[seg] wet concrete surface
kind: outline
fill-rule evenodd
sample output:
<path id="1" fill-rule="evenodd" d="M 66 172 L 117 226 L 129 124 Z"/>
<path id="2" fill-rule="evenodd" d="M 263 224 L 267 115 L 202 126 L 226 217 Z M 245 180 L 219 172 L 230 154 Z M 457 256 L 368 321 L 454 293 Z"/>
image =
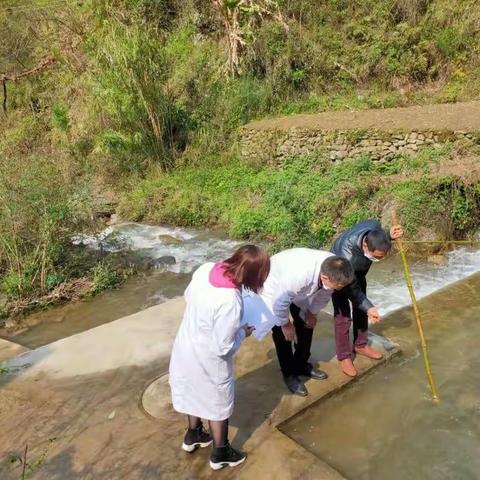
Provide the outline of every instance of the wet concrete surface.
<path id="1" fill-rule="evenodd" d="M 17 356 L 24 352 L 28 351 L 28 348 L 22 346 L 14 342 L 3 339 L 0 338 L 0 362 L 8 360 Z"/>
<path id="2" fill-rule="evenodd" d="M 283 384 L 271 338 L 259 342 L 252 338 L 247 339 L 236 358 L 236 409 L 231 421 L 230 436 L 234 445 L 245 450 L 250 456 L 242 467 L 213 473 L 208 464 L 209 448 L 188 455 L 180 449 L 185 427 L 184 417 L 172 411 L 168 394 L 158 398 L 157 414 L 152 406 L 147 414 L 142 403 L 143 393 L 153 381 L 167 372 L 170 349 L 183 312 L 183 302 L 180 298 L 26 353 L 9 362 L 9 372 L 0 376 L 0 471 L 2 480 L 19 479 L 22 471 L 20 459 L 28 443 L 27 465 L 30 479 L 202 479 L 206 478 L 319 479 L 332 480 L 343 478 L 326 464 L 281 433 L 276 426 L 321 398 L 337 390 L 350 381 L 338 368 L 334 355 L 332 320 L 326 313 L 321 319 L 315 333 L 312 358 L 331 375 L 327 381 L 307 381 L 310 396 L 304 398 L 289 395 Z M 379 364 L 361 357 L 357 366 L 363 372 Z M 149 404 L 156 406 L 154 397 Z"/>
<path id="3" fill-rule="evenodd" d="M 383 368 L 379 368 L 333 397 L 321 402 L 282 425 L 282 431 L 307 449 L 339 470 L 348 478 L 358 480 L 418 478 L 424 480 L 442 479 L 475 480 L 480 479 L 480 426 L 478 414 L 480 410 L 480 355 L 477 348 L 480 331 L 480 275 L 478 274 L 440 291 L 422 301 L 420 306 L 430 354 L 430 360 L 440 399 L 438 403 L 433 403 L 426 378 L 418 339 L 410 310 L 405 310 L 392 317 L 380 327 L 384 333 L 401 344 L 403 354 Z"/>

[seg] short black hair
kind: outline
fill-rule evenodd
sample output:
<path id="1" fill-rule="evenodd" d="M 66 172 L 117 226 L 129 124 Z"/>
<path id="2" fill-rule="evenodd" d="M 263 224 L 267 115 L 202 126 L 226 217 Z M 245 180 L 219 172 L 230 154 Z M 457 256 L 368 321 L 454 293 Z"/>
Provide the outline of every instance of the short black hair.
<path id="1" fill-rule="evenodd" d="M 343 286 L 350 284 L 354 279 L 354 271 L 350 261 L 342 257 L 336 256 L 333 255 L 324 260 L 321 266 L 321 274 L 326 275 L 331 281 Z"/>
<path id="2" fill-rule="evenodd" d="M 387 253 L 391 250 L 391 240 L 388 234 L 384 229 L 378 228 L 379 229 L 374 229 L 368 232 L 365 237 L 367 245 L 369 251 L 373 252 L 377 250 Z"/>

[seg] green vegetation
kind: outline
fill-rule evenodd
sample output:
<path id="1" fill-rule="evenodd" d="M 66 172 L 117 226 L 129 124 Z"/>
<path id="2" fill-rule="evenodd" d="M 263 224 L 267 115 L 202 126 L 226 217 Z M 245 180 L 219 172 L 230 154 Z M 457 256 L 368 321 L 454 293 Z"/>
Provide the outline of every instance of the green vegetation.
<path id="1" fill-rule="evenodd" d="M 107 289 L 113 288 L 122 282 L 129 275 L 133 273 L 133 269 L 125 269 L 120 271 L 107 261 L 101 261 L 91 269 L 92 279 L 92 283 L 90 287 L 86 292 L 85 296 L 94 296 Z"/>
<path id="2" fill-rule="evenodd" d="M 0 378 L 2 375 L 6 375 L 10 372 L 10 368 L 5 362 L 1 362 L 3 363 L 0 363 Z"/>
<path id="3" fill-rule="evenodd" d="M 311 156 L 291 158 L 278 167 L 246 165 L 232 160 L 225 165 L 184 167 L 143 182 L 127 196 L 120 206 L 121 214 L 131 219 L 196 227 L 205 226 L 226 228 L 231 236 L 237 238 L 261 238 L 273 241 L 277 248 L 298 245 L 317 247 L 325 245 L 337 231 L 347 228 L 363 218 L 383 216 L 385 206 L 393 203 L 399 210 L 402 221 L 410 234 L 429 228 L 447 238 L 460 238 L 472 232 L 478 225 L 477 219 L 480 212 L 480 188 L 469 184 L 470 178 L 439 176 L 431 174 L 431 167 L 448 160 L 453 153 L 450 145 L 441 150 L 425 150 L 415 158 L 401 158 L 391 163 L 374 163 L 368 158 L 347 161 L 332 165 L 330 161 L 320 156 Z"/>
<path id="4" fill-rule="evenodd" d="M 10 452 L 8 456 L 9 463 L 12 465 L 18 464 L 22 471 L 20 480 L 26 480 L 36 473 L 45 461 L 49 452 L 54 446 L 54 442 L 56 441 L 56 437 L 49 438 L 39 455 L 35 459 L 30 459 L 29 456 L 28 444 L 26 444 L 22 454 Z"/>
<path id="5" fill-rule="evenodd" d="M 0 157 L 0 245 L 4 266 L 0 289 L 10 297 L 25 296 L 38 289 L 43 292 L 54 287 L 61 280 L 63 273 L 60 267 L 64 260 L 64 253 L 71 243 L 71 232 L 76 230 L 85 218 L 86 212 L 82 207 L 85 203 L 84 195 L 85 190 L 79 185 L 72 191 L 71 185 L 75 183 L 75 172 L 71 168 L 71 164 L 31 155 L 28 159 L 20 157 L 14 164 L 5 157 Z"/>
<path id="6" fill-rule="evenodd" d="M 396 106 L 475 99 L 480 92 L 480 4 L 473 0 L 366 0 L 358 3 L 345 0 L 249 0 L 222 2 L 210 0 L 89 0 L 59 4 L 41 0 L 6 0 L 0 8 L 0 63 L 7 91 L 0 140 L 0 290 L 12 300 L 45 295 L 67 282 L 87 276 L 100 289 L 114 285 L 123 275 L 92 267 L 69 242 L 73 234 L 100 228 L 91 220 L 96 210 L 104 210 L 119 201 L 122 214 L 129 218 L 196 226 L 222 226 L 237 238 L 269 238 L 281 245 L 321 245 L 338 230 L 367 215 L 381 214 L 383 204 L 395 200 L 403 205 L 404 222 L 413 230 L 441 218 L 441 208 L 452 214 L 446 231 L 462 237 L 476 227 L 478 188 L 457 178 L 416 177 L 408 181 L 400 176 L 405 171 L 423 172 L 423 159 L 375 165 L 368 158 L 331 167 L 321 158 L 292 158 L 280 168 L 242 164 L 231 151 L 236 128 L 255 118 L 308 111 Z M 233 17 L 237 23 L 224 24 Z"/>

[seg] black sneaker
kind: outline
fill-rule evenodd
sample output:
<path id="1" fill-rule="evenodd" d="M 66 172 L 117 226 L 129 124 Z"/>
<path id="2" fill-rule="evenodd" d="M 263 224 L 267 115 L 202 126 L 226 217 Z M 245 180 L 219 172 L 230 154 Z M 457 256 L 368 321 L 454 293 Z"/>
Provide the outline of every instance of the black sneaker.
<path id="1" fill-rule="evenodd" d="M 227 445 L 223 447 L 213 449 L 210 459 L 210 465 L 213 470 L 218 470 L 223 468 L 227 466 L 234 467 L 244 462 L 247 456 L 245 453 L 236 450 L 231 447 L 228 442 Z"/>
<path id="2" fill-rule="evenodd" d="M 295 375 L 291 375 L 291 376 L 284 377 L 284 381 L 289 391 L 293 394 L 295 394 L 301 396 L 306 396 L 308 395 L 308 391 L 307 389 L 299 377 Z"/>
<path id="3" fill-rule="evenodd" d="M 200 447 L 203 448 L 209 446 L 212 442 L 212 438 L 209 432 L 204 430 L 203 425 L 201 425 L 194 430 L 188 429 L 185 435 L 184 440 L 182 445 L 182 449 L 187 452 L 191 453 Z"/>

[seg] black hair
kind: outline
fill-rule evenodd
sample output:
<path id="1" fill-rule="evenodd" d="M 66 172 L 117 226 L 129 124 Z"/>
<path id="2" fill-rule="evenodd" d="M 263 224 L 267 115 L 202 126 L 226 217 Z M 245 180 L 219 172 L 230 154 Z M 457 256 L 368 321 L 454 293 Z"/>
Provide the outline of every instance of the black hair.
<path id="1" fill-rule="evenodd" d="M 391 242 L 390 238 L 388 234 L 384 229 L 378 228 L 379 229 L 374 229 L 368 232 L 365 237 L 367 246 L 369 251 L 373 252 L 377 250 L 387 253 L 391 250 Z"/>
<path id="2" fill-rule="evenodd" d="M 354 273 L 353 268 L 349 260 L 342 257 L 336 256 L 331 256 L 324 260 L 321 266 L 321 274 L 327 276 L 331 281 L 340 285 L 345 286 L 351 283 L 354 279 Z"/>

